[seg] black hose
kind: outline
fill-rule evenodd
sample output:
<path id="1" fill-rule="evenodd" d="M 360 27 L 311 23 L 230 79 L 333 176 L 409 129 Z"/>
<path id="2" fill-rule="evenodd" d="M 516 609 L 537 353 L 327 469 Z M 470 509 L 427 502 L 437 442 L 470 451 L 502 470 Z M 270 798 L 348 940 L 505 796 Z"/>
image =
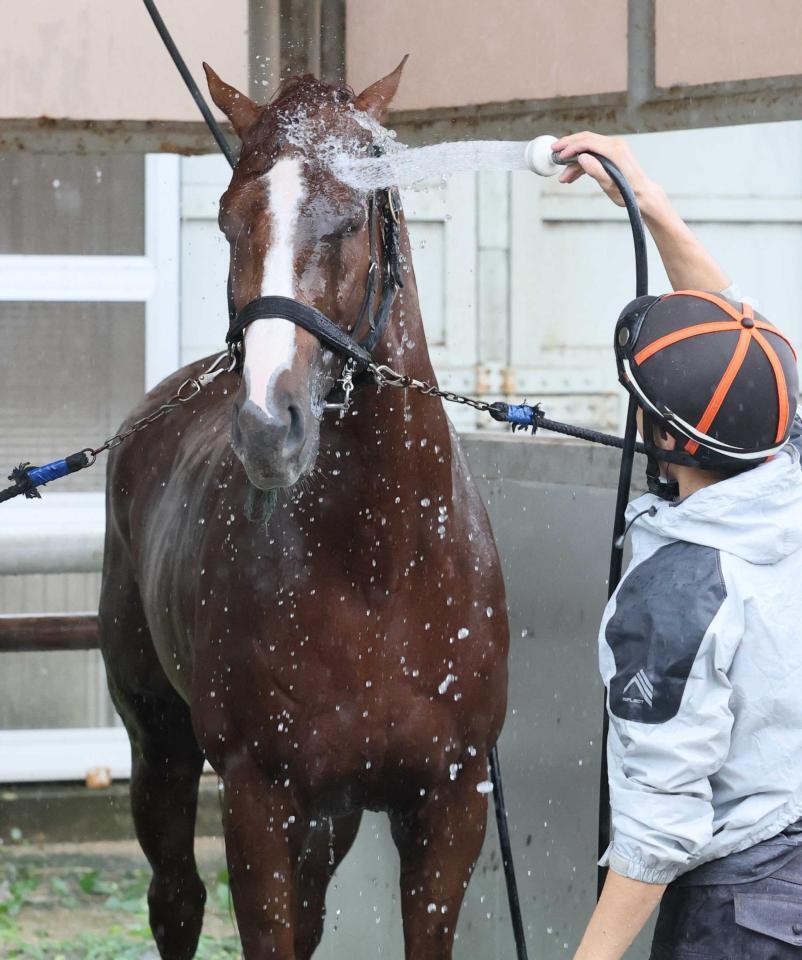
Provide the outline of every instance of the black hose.
<path id="1" fill-rule="evenodd" d="M 528 956 L 510 840 L 507 816 L 497 747 L 495 744 L 490 753 L 489 761 L 494 794 L 494 806 L 506 884 L 516 950 L 517 960 L 528 960 Z"/>
<path id="2" fill-rule="evenodd" d="M 182 56 L 178 50 L 153 0 L 144 0 L 145 6 L 162 40 L 202 115 L 217 144 L 232 168 L 235 166 L 237 158 L 235 153 L 211 111 L 187 66 Z"/>
<path id="3" fill-rule="evenodd" d="M 627 412 L 626 425 L 619 475 L 613 529 L 608 581 L 608 599 L 613 593 L 621 580 L 623 550 L 623 542 L 621 536 L 624 530 L 626 509 L 628 504 L 637 432 L 636 413 L 638 407 L 630 395 Z M 635 297 L 648 294 L 648 262 L 644 227 L 638 204 L 630 185 L 617 166 L 607 158 L 594 153 L 621 193 L 630 220 L 635 254 L 636 284 Z M 609 721 L 605 702 L 603 706 L 603 718 L 600 775 L 598 831 L 598 857 L 602 856 L 608 847 L 610 838 L 610 807 L 607 756 L 607 744 Z M 600 896 L 606 876 L 606 868 L 598 867 L 596 896 Z"/>

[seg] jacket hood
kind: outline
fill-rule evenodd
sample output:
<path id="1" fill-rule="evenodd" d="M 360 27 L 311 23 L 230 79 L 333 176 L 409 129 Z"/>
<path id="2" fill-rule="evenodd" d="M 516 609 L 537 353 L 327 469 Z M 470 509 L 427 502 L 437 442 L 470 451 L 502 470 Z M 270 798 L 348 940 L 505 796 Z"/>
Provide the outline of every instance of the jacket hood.
<path id="1" fill-rule="evenodd" d="M 627 520 L 631 521 L 639 512 L 655 507 L 654 515 L 644 514 L 633 524 L 633 550 L 638 551 L 639 540 L 653 536 L 670 541 L 679 540 L 712 547 L 757 564 L 773 564 L 802 548 L 802 473 L 799 450 L 790 444 L 771 460 L 749 471 L 710 485 L 673 505 L 651 494 L 640 497 L 628 506 Z"/>

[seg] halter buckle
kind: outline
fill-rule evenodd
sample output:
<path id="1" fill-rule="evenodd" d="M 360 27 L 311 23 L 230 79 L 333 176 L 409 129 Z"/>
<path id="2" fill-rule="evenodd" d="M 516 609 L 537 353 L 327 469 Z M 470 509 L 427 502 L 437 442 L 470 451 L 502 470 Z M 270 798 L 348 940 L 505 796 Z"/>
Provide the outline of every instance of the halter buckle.
<path id="1" fill-rule="evenodd" d="M 356 363 L 350 358 L 343 368 L 342 375 L 337 382 L 341 385 L 343 392 L 343 401 L 340 403 L 325 403 L 324 410 L 339 411 L 339 419 L 343 419 L 350 408 L 352 402 L 351 397 L 354 387 L 353 379 L 356 369 Z"/>
<path id="2" fill-rule="evenodd" d="M 395 188 L 390 188 L 387 192 L 388 205 L 391 216 L 396 225 L 400 224 L 399 211 L 396 207 L 396 203 L 395 198 L 397 195 Z M 399 199 L 399 208 L 400 206 L 400 196 Z"/>

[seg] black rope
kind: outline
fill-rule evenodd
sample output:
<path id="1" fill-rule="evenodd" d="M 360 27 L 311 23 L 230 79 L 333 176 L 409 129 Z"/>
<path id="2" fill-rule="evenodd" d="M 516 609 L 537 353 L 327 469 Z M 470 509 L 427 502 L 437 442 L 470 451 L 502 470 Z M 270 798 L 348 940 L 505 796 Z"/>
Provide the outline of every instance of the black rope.
<path id="1" fill-rule="evenodd" d="M 217 144 L 232 168 L 235 166 L 237 157 L 210 109 L 172 38 L 153 0 L 144 0 L 145 6 L 160 36 L 184 82 L 193 98 Z"/>
<path id="2" fill-rule="evenodd" d="M 543 417 L 539 422 L 538 426 L 547 431 L 569 436 L 589 442 L 620 449 L 625 448 L 626 439 L 585 428 L 551 420 Z M 640 453 L 646 453 L 642 444 L 637 443 L 634 449 Z"/>

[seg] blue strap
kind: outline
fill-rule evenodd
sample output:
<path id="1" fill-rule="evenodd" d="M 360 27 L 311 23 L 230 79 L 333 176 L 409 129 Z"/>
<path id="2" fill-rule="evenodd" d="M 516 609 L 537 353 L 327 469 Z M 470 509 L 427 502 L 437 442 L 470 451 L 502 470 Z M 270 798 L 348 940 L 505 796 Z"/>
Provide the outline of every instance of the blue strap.
<path id="1" fill-rule="evenodd" d="M 535 418 L 538 412 L 536 408 L 527 404 L 509 404 L 506 409 L 504 419 L 511 424 L 522 426 L 530 426 L 535 422 Z"/>
<path id="2" fill-rule="evenodd" d="M 61 459 L 39 467 L 29 468 L 27 471 L 27 475 L 30 481 L 33 486 L 39 486 L 58 479 L 67 475 L 70 471 L 70 467 L 66 459 Z"/>

